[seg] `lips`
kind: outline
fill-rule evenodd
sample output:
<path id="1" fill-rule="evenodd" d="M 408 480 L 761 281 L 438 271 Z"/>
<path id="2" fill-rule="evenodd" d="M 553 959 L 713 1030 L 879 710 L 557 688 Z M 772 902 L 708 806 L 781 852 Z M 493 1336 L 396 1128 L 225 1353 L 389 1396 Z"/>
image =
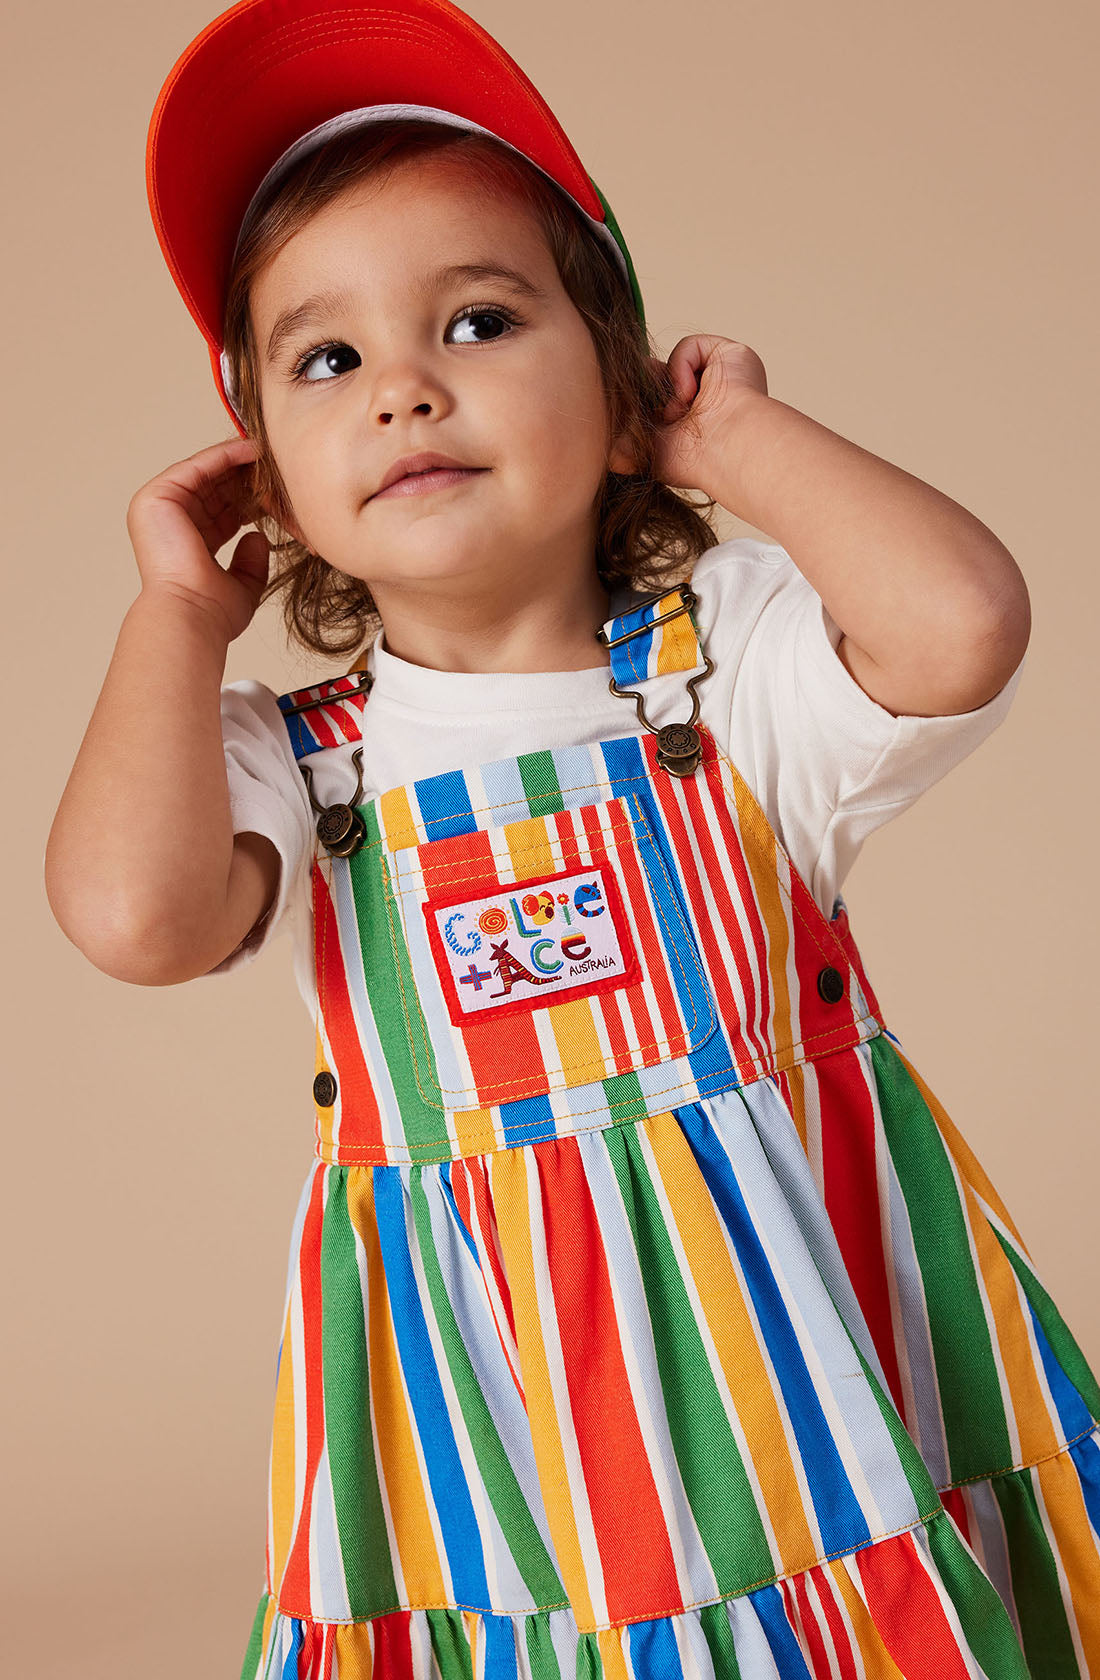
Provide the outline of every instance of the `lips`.
<path id="1" fill-rule="evenodd" d="M 477 471 L 482 470 L 440 453 L 426 451 L 400 457 L 389 468 L 374 494 L 378 494 L 405 477 L 419 476 L 437 470 Z"/>

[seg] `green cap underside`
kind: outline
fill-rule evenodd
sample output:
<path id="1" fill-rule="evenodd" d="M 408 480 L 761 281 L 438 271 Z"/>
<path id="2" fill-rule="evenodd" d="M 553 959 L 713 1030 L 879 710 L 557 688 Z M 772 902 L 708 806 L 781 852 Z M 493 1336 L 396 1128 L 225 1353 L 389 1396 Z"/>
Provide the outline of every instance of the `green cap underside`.
<path id="1" fill-rule="evenodd" d="M 620 228 L 606 198 L 594 180 L 589 176 L 590 182 L 602 206 L 606 223 L 614 237 L 624 257 L 629 275 L 631 290 L 638 316 L 644 327 L 646 322 L 643 302 L 640 289 L 631 256 Z"/>

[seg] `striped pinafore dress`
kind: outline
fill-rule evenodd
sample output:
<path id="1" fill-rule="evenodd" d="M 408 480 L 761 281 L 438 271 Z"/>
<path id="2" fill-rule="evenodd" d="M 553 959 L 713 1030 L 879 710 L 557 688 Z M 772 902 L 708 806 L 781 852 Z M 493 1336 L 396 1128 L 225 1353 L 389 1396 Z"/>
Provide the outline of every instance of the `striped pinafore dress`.
<path id="1" fill-rule="evenodd" d="M 707 671 L 685 589 L 641 605 L 604 626 L 615 683 L 638 697 L 618 737 L 437 774 L 356 804 L 361 785 L 320 816 L 312 879 L 317 988 L 314 1154 L 294 1224 L 274 1401 L 265 1579 L 241 1680 L 513 1680 L 818 1680 L 1100 1677 L 1100 1391 L 988 1179 L 882 1019 L 839 898 L 825 918 L 738 771 L 704 727 L 653 730 L 643 712 L 647 680 L 681 670 L 686 685 Z M 353 673 L 278 697 L 301 770 L 359 736 L 368 679 Z"/>

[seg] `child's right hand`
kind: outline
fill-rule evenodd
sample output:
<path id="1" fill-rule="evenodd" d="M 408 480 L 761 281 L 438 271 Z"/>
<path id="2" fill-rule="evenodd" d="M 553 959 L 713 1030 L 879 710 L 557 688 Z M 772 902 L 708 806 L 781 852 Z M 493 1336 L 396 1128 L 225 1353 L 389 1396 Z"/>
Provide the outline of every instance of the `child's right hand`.
<path id="1" fill-rule="evenodd" d="M 261 531 L 248 531 L 236 545 L 228 569 L 217 563 L 217 551 L 261 511 L 253 499 L 249 471 L 258 453 L 254 440 L 235 435 L 168 467 L 135 492 L 125 518 L 145 592 L 165 591 L 190 600 L 226 633 L 227 643 L 243 633 L 258 607 L 269 569 L 269 543 Z"/>

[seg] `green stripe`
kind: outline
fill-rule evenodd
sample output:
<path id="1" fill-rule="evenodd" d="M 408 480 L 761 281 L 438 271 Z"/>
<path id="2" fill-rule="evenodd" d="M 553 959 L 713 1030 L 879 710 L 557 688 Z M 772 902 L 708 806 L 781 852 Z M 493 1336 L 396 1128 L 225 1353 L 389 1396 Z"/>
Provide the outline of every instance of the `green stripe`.
<path id="1" fill-rule="evenodd" d="M 563 811 L 565 807 L 552 754 L 549 750 L 520 755 L 516 760 L 532 817 L 540 817 Z"/>
<path id="2" fill-rule="evenodd" d="M 473 1680 L 473 1671 L 469 1640 L 466 1632 L 462 1609 L 458 1607 L 428 1607 L 426 1611 L 431 1651 L 443 1680 Z M 376 1649 L 372 1664 L 372 1672 L 376 1672 L 379 1659 Z"/>
<path id="3" fill-rule="evenodd" d="M 681 1478 L 721 1592 L 741 1592 L 775 1579 L 776 1569 L 741 1455 L 726 1414 L 710 1364 L 634 1126 L 602 1131 L 631 1228 L 651 1323 L 667 1422 Z"/>
<path id="4" fill-rule="evenodd" d="M 700 1624 L 706 1639 L 715 1674 L 726 1680 L 740 1680 L 741 1673 L 736 1656 L 734 1638 L 728 1607 L 725 1601 L 703 1605 L 700 1611 Z"/>
<path id="5" fill-rule="evenodd" d="M 602 1083 L 609 1110 L 617 1121 L 644 1119 L 649 1110 L 636 1074 L 630 1073 L 605 1079 Z"/>
<path id="6" fill-rule="evenodd" d="M 525 1628 L 527 1656 L 531 1680 L 564 1680 L 552 1641 L 547 1613 L 541 1611 L 527 1615 Z"/>
<path id="7" fill-rule="evenodd" d="M 965 1640 L 986 1675 L 997 1680 L 1051 1680 L 1057 1671 L 1041 1666 L 1029 1670 L 1007 1610 L 995 1587 L 960 1538 L 947 1513 L 942 1511 L 931 1518 L 925 1526 L 930 1552 L 959 1618 Z M 1076 1664 L 1072 1671 L 1075 1680 L 1080 1680 Z"/>
<path id="8" fill-rule="evenodd" d="M 1055 1561 L 1044 1529 L 1030 1473 L 1025 1471 L 995 1478 L 992 1482 L 1005 1527 L 1011 1567 L 1012 1586 L 1024 1652 L 1035 1676 L 1047 1680 L 1079 1680 L 1080 1673 Z"/>
<path id="9" fill-rule="evenodd" d="M 391 1558 L 370 1422 L 369 1367 L 364 1312 L 354 1234 L 347 1204 L 346 1169 L 330 1168 L 321 1244 L 322 1348 L 325 1433 L 341 1559 L 352 1618 L 362 1619 L 390 1610 L 399 1599 Z"/>
<path id="10" fill-rule="evenodd" d="M 451 1155 L 442 1107 L 432 1107 L 422 1094 L 423 1087 L 442 1104 L 435 1059 L 420 1022 L 416 1004 L 417 993 L 401 924 L 388 884 L 377 811 L 373 803 L 358 807 L 366 825 L 366 842 L 349 860 L 365 985 L 382 1050 L 398 1103 L 405 1140 L 413 1160 L 437 1160 Z M 401 992 L 409 1002 L 418 1043 L 417 1061 L 413 1061 Z"/>
<path id="11" fill-rule="evenodd" d="M 443 1344 L 449 1370 L 485 1488 L 512 1555 L 532 1598 L 541 1605 L 568 1605 L 568 1596 L 522 1491 L 514 1468 L 497 1430 L 453 1310 L 436 1251 L 429 1206 L 422 1182 L 423 1166 L 412 1167 L 409 1188 L 420 1253 L 437 1328 Z"/>
<path id="12" fill-rule="evenodd" d="M 1002 1234 L 994 1228 L 994 1232 L 1015 1271 L 1026 1297 L 1045 1333 L 1057 1360 L 1094 1419 L 1100 1416 L 1100 1387 L 1082 1351 L 1061 1316 L 1055 1304 L 1024 1258 Z"/>
<path id="13" fill-rule="evenodd" d="M 969 1234 L 946 1147 L 935 1121 L 891 1040 L 883 1032 L 868 1041 L 887 1144 L 908 1211 L 925 1297 L 953 1481 L 982 1478 L 1011 1464 L 1012 1455 L 997 1369 L 970 1247 Z"/>
<path id="14" fill-rule="evenodd" d="M 240 1680 L 257 1680 L 258 1667 L 260 1662 L 263 1625 L 269 1598 L 266 1590 L 262 1593 L 254 1618 L 246 1651 L 242 1666 Z"/>

